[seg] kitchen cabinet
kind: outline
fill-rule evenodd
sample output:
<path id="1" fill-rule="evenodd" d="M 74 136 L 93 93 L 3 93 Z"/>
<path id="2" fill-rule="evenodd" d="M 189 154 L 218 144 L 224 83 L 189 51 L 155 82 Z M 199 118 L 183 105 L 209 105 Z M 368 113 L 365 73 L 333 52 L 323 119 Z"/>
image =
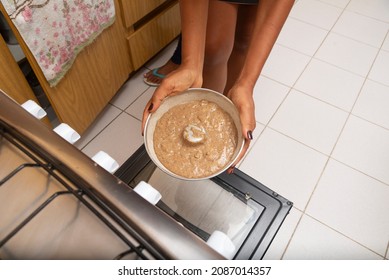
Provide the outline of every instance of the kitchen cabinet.
<path id="1" fill-rule="evenodd" d="M 0 5 L 2 11 L 12 29 L 32 68 L 38 79 L 60 122 L 65 122 L 75 129 L 78 133 L 82 134 L 107 104 L 121 86 L 127 79 L 131 69 L 128 50 L 124 36 L 124 28 L 122 22 L 121 17 L 117 17 L 114 23 L 100 34 L 93 43 L 89 45 L 82 51 L 78 55 L 72 66 L 63 79 L 54 87 L 50 87 L 35 59 L 18 32 L 10 20 L 2 5 Z M 115 7 L 119 6 L 117 0 L 115 0 Z"/>
<path id="2" fill-rule="evenodd" d="M 128 34 L 127 38 L 133 69 L 137 70 L 169 43 L 179 35 L 180 31 L 180 14 L 178 2 L 175 0 L 166 1 L 158 0 L 151 0 L 147 1 L 139 0 L 135 0 L 127 1 L 123 0 L 122 3 L 123 16 L 126 29 Z"/>
<path id="3" fill-rule="evenodd" d="M 28 100 L 32 100 L 39 103 L 31 88 L 18 65 L 10 51 L 3 37 L 0 34 L 0 87 L 4 92 L 18 103 L 22 104 Z M 43 121 L 48 125 L 51 124 L 46 116 Z"/>
<path id="4" fill-rule="evenodd" d="M 126 81 L 131 73 L 137 70 L 175 38 L 180 33 L 180 20 L 178 4 L 178 0 L 114 0 L 116 15 L 116 21 L 98 36 L 95 41 L 79 53 L 72 66 L 63 79 L 55 87 L 50 87 L 35 59 L 0 3 L 0 9 L 10 25 L 16 37 L 56 114 L 60 122 L 64 122 L 68 124 L 81 134 L 86 130 Z"/>

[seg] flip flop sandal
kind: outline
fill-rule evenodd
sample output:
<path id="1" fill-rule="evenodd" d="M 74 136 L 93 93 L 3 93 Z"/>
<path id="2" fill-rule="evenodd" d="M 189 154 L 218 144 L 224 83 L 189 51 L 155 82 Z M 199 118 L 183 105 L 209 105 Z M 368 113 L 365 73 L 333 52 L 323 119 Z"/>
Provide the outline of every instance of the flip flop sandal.
<path id="1" fill-rule="evenodd" d="M 161 79 L 163 79 L 167 76 L 159 73 L 158 72 L 159 68 L 156 68 L 152 70 L 152 75 Z M 160 83 L 154 83 L 147 80 L 147 78 L 144 78 L 144 81 L 147 85 L 156 87 L 160 85 Z"/>

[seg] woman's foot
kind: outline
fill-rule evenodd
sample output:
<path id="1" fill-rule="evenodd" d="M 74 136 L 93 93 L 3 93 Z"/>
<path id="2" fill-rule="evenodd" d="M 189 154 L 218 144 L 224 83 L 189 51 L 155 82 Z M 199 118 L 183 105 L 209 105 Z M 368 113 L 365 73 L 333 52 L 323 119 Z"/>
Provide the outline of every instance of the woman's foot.
<path id="1" fill-rule="evenodd" d="M 151 70 L 144 74 L 144 82 L 149 85 L 152 86 L 159 86 L 163 79 L 167 75 L 171 72 L 175 70 L 179 67 L 179 65 L 174 63 L 170 60 L 166 63 L 166 64 L 158 68 Z"/>

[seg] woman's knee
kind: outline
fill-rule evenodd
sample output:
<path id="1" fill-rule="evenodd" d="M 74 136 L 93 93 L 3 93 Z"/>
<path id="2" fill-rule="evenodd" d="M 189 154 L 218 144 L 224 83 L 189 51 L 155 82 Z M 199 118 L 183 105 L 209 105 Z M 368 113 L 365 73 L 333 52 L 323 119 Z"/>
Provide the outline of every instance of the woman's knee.
<path id="1" fill-rule="evenodd" d="M 231 54 L 234 44 L 233 39 L 231 38 L 219 38 L 223 36 L 220 36 L 212 38 L 207 38 L 205 46 L 205 62 L 209 65 L 215 65 L 224 63 L 228 63 L 227 62 Z"/>
<path id="2" fill-rule="evenodd" d="M 251 33 L 249 34 L 237 34 L 234 41 L 234 45 L 233 47 L 234 51 L 238 51 L 244 53 L 246 53 L 249 47 L 251 39 Z"/>

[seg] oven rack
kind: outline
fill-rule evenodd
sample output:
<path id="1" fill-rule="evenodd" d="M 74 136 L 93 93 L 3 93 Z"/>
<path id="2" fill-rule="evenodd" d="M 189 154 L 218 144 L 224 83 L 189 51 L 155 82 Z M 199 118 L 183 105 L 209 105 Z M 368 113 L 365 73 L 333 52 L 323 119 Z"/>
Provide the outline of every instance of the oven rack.
<path id="1" fill-rule="evenodd" d="M 2 250 L 23 232 L 27 230 L 35 220 L 51 212 L 54 204 L 61 204 L 70 197 L 89 211 L 99 222 L 104 224 L 125 246 L 112 259 L 132 258 L 147 259 L 222 259 L 223 257 L 208 246 L 205 242 L 157 208 L 146 201 L 137 194 L 125 183 L 99 166 L 75 147 L 64 140 L 43 123 L 36 119 L 0 90 L 0 150 L 3 145 L 11 146 L 26 156 L 28 160 L 19 164 L 0 179 L 0 191 L 5 188 L 15 187 L 9 185 L 15 178 L 33 170 L 46 173 L 48 178 L 57 182 L 61 185 L 62 189 L 54 191 L 32 209 L 15 225 L 4 234 L 0 223 L 0 258 Z M 0 152 L 0 162 L 9 160 L 1 157 Z M 51 227 L 49 222 L 44 231 Z M 9 215 L 13 213 L 2 213 L 1 215 Z M 92 231 L 89 236 L 94 236 Z"/>

